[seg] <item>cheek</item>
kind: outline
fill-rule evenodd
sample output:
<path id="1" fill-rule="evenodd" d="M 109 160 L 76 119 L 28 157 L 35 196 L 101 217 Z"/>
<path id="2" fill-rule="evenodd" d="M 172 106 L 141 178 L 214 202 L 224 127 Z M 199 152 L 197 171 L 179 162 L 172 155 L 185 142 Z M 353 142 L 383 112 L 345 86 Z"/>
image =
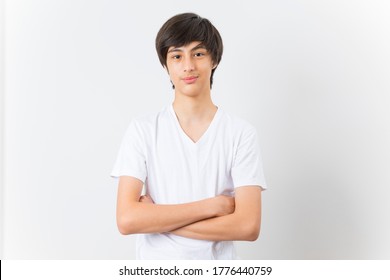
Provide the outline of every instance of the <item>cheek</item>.
<path id="1" fill-rule="evenodd" d="M 178 72 L 179 70 L 177 65 L 168 65 L 167 69 L 166 69 L 169 76 L 170 76 L 171 80 L 175 79 L 175 77 L 177 77 L 179 72 Z"/>
<path id="2" fill-rule="evenodd" d="M 200 72 L 202 72 L 204 75 L 209 76 L 210 76 L 212 71 L 212 67 L 209 65 L 203 65 L 202 67 L 198 68 Z"/>

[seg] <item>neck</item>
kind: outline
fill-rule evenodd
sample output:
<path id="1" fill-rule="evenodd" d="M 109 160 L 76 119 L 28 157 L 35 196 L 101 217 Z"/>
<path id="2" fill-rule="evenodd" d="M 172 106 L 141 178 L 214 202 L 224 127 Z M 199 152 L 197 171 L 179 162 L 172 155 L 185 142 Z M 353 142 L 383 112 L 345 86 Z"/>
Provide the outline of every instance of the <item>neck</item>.
<path id="1" fill-rule="evenodd" d="M 175 98 L 173 103 L 173 107 L 176 114 L 179 120 L 187 122 L 196 121 L 206 121 L 213 117 L 218 108 L 213 104 L 210 94 L 199 95 L 195 97 L 187 96 L 180 94 L 175 93 Z"/>

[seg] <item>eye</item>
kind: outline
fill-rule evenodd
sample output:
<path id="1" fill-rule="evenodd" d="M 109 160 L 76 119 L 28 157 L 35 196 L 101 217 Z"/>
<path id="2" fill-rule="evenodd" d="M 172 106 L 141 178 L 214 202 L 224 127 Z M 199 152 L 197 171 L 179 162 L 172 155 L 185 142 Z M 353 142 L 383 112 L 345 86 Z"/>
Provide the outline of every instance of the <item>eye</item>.
<path id="1" fill-rule="evenodd" d="M 201 57 L 205 55 L 204 53 L 198 52 L 200 53 L 196 53 L 195 56 L 197 57 Z"/>
<path id="2" fill-rule="evenodd" d="M 180 59 L 181 57 L 181 55 L 174 55 L 173 54 L 172 59 Z"/>

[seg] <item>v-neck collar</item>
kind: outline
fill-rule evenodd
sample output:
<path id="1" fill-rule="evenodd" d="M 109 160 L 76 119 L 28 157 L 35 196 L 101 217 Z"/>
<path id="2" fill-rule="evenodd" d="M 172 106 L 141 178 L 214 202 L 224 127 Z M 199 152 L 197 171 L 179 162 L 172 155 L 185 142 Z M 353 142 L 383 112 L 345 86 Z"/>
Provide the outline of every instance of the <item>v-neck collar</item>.
<path id="1" fill-rule="evenodd" d="M 195 142 L 186 134 L 181 126 L 175 111 L 174 112 L 173 104 L 169 104 L 169 109 L 171 113 L 177 128 L 184 139 L 192 145 L 196 146 L 207 139 L 208 135 L 213 131 L 220 117 L 221 113 L 221 109 L 217 106 L 217 110 L 213 117 L 213 118 L 210 123 L 206 130 L 196 142 Z"/>

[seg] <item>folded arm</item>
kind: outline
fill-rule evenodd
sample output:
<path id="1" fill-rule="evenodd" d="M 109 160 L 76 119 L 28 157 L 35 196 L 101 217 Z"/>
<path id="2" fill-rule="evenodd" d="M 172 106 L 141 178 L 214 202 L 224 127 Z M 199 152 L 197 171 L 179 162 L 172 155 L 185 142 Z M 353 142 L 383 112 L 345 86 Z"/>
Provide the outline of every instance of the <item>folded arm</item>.
<path id="1" fill-rule="evenodd" d="M 121 176 L 119 180 L 117 203 L 117 223 L 119 231 L 123 234 L 146 233 L 153 233 L 168 232 L 202 220 L 229 214 L 234 211 L 234 198 L 221 195 L 216 197 L 193 202 L 189 203 L 173 205 L 162 205 L 151 203 L 140 202 L 143 183 L 138 179 L 128 176 Z"/>
<path id="2" fill-rule="evenodd" d="M 257 186 L 244 186 L 236 189 L 235 200 L 235 211 L 231 214 L 226 215 L 196 222 L 178 229 L 171 231 L 171 233 L 185 237 L 196 239 L 215 241 L 230 240 L 240 240 L 253 241 L 257 239 L 260 231 L 261 217 L 261 189 Z"/>

